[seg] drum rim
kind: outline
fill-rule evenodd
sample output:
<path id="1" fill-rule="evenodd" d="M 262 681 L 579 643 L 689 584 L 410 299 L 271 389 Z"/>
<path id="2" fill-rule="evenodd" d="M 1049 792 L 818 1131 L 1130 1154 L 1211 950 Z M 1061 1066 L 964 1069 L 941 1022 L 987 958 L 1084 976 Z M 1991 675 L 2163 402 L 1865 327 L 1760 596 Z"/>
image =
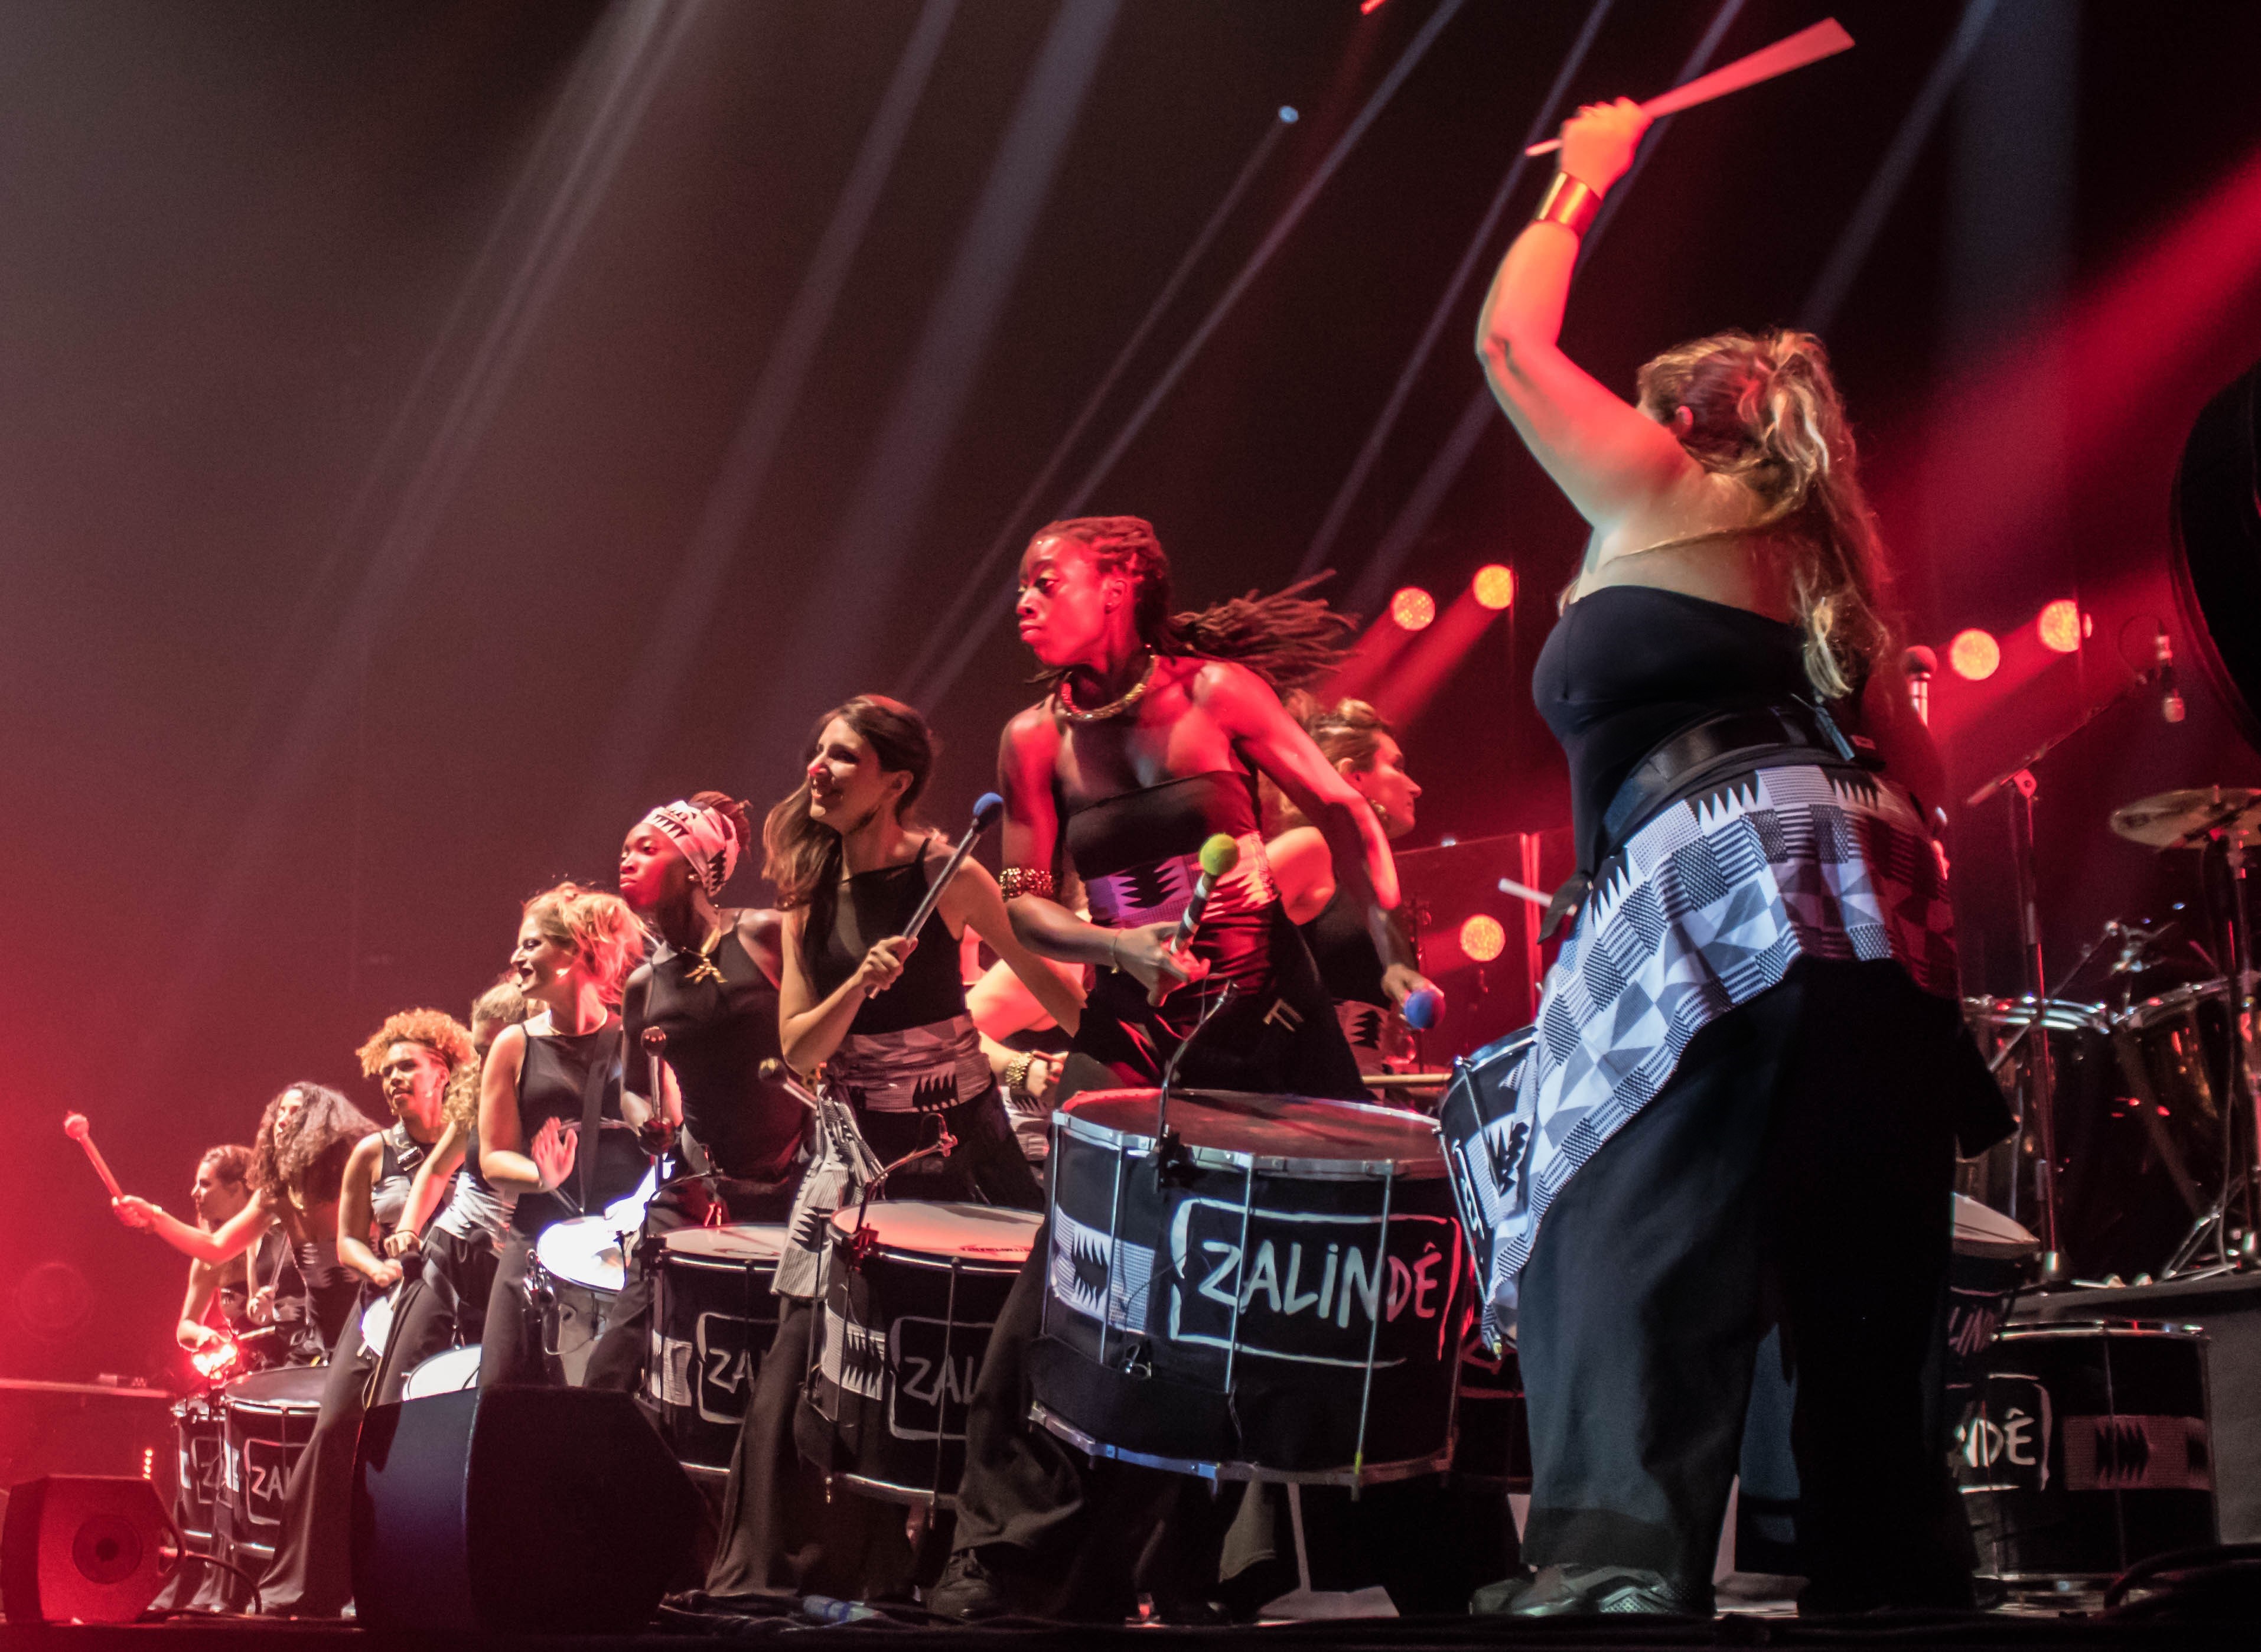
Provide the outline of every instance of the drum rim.
<path id="1" fill-rule="evenodd" d="M 1030 1221 L 1025 1232 L 1029 1243 L 1017 1260 L 1009 1260 L 1009 1252 L 961 1253 L 915 1249 L 880 1239 L 867 1254 L 947 1270 L 954 1263 L 964 1269 L 1002 1268 L 1017 1274 L 1036 1247 L 1037 1237 L 1048 1217 L 1044 1211 L 974 1205 L 969 1208 Z M 868 1207 L 857 1203 L 841 1205 L 826 1220 L 834 1244 L 852 1241 L 858 1222 L 865 1213 L 907 1207 L 926 1209 L 966 1207 L 965 1201 L 890 1200 L 875 1200 Z"/>
<path id="2" fill-rule="evenodd" d="M 2162 1337 L 2178 1341 L 2210 1343 L 2211 1337 L 2200 1325 L 2162 1320 L 2100 1319 L 2023 1321 L 2002 1325 L 1998 1340 L 2030 1340 L 2042 1336 L 2123 1338 Z"/>
<path id="3" fill-rule="evenodd" d="M 1101 1441 L 1058 1412 L 1032 1397 L 1029 1409 L 1030 1421 L 1089 1454 L 1213 1481 L 1299 1484 L 1317 1486 L 1388 1483 L 1448 1471 L 1454 1453 L 1451 1438 L 1439 1452 L 1416 1458 L 1367 1463 L 1355 1470 L 1348 1467 L 1318 1470 L 1288 1471 L 1245 1462 L 1179 1458 L 1135 1452 Z"/>
<path id="4" fill-rule="evenodd" d="M 684 1260 L 730 1266 L 746 1261 L 779 1260 L 790 1246 L 790 1223 L 730 1223 L 717 1227 L 691 1226 L 675 1229 L 659 1236 L 663 1256 L 678 1256 Z M 735 1258 L 712 1253 L 702 1254 L 685 1246 L 678 1250 L 678 1240 L 698 1235 L 729 1232 L 757 1232 L 774 1234 L 774 1252 L 766 1257 Z"/>
<path id="5" fill-rule="evenodd" d="M 1281 1098 L 1325 1103 L 1330 1106 L 1349 1109 L 1399 1127 L 1416 1122 L 1427 1126 L 1433 1145 L 1432 1155 L 1418 1158 L 1301 1158 L 1187 1144 L 1184 1148 L 1190 1163 L 1208 1167 L 1288 1174 L 1313 1180 L 1373 1181 L 1445 1179 L 1448 1174 L 1446 1145 L 1433 1118 L 1425 1115 L 1336 1098 L 1296 1096 Z M 1130 1157 L 1150 1156 L 1157 1143 L 1152 1134 L 1102 1125 L 1071 1113 L 1073 1102 L 1138 1092 L 1124 1089 L 1087 1092 L 1051 1113 L 1052 1124 L 1064 1137 L 1121 1152 L 1130 1147 Z M 1202 1088 L 1179 1092 L 1177 1100 L 1207 1095 L 1261 1094 Z"/>
<path id="6" fill-rule="evenodd" d="M 2208 1000 L 2229 1003 L 2232 996 L 2227 977 L 2215 977 L 2199 982 L 2186 983 L 2132 1002 L 2114 1016 L 2116 1022 L 2141 1031 L 2159 1020 L 2183 1013 Z"/>
<path id="7" fill-rule="evenodd" d="M 2043 1031 L 2109 1032 L 2114 1017 L 2103 1002 L 2058 998 L 2043 999 L 2041 1025 Z M 1990 1025 L 2013 1031 L 2024 1028 L 2033 998 L 2031 994 L 2014 997 L 1973 995 L 1962 1000 L 1965 1018 L 1985 1017 Z"/>

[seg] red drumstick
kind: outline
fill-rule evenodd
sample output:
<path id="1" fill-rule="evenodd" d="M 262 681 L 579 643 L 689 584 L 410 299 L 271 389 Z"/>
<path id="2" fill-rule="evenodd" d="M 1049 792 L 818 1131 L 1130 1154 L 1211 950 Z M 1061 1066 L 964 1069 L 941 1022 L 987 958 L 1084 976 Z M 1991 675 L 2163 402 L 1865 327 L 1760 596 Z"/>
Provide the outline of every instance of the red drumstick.
<path id="1" fill-rule="evenodd" d="M 74 1112 L 67 1115 L 62 1125 L 66 1133 L 79 1143 L 114 1199 L 125 1197 L 124 1191 L 107 1166 L 98 1148 L 91 1138 L 89 1122 L 84 1115 Z"/>
<path id="2" fill-rule="evenodd" d="M 1851 47 L 1855 41 L 1834 17 L 1641 104 L 1640 108 L 1653 119 L 1683 111 L 1790 72 Z M 1529 146 L 1524 153 L 1535 156 L 1561 148 L 1559 138 Z"/>

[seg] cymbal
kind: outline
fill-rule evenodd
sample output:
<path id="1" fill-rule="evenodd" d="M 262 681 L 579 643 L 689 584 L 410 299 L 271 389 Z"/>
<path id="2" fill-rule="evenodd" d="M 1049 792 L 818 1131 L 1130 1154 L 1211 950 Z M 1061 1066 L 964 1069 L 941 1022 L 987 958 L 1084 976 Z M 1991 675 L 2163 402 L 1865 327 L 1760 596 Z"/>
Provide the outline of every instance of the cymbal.
<path id="1" fill-rule="evenodd" d="M 2163 850 L 2202 846 L 2218 833 L 2247 844 L 2261 840 L 2261 792 L 2251 788 L 2214 786 L 2170 791 L 2123 806 L 2110 815 L 2110 826 L 2115 833 L 2135 843 Z"/>

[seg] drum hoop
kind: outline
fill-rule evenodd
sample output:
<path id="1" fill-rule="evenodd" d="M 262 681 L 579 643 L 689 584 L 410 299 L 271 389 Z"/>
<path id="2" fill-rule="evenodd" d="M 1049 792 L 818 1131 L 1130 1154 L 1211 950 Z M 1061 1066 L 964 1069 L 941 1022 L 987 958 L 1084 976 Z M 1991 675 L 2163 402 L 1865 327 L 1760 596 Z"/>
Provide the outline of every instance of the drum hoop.
<path id="1" fill-rule="evenodd" d="M 2114 1019 L 2100 1003 L 2060 999 L 2043 1000 L 2040 1025 L 2043 1031 L 2109 1032 Z M 1975 997 L 1964 1000 L 1965 1016 L 1975 1016 L 1993 1029 L 2006 1032 L 2022 1031 L 2032 1016 L 2030 998 Z"/>
<path id="2" fill-rule="evenodd" d="M 1999 1334 L 2002 1340 L 2018 1340 L 2116 1338 L 2131 1339 L 2158 1337 L 2175 1341 L 2209 1344 L 2212 1338 L 2200 1325 L 2164 1321 L 2116 1320 L 2068 1320 L 2064 1321 L 2028 1322 L 2005 1325 Z"/>
<path id="3" fill-rule="evenodd" d="M 661 1265 L 692 1271 L 702 1271 L 732 1275 L 765 1268 L 773 1275 L 782 1258 L 778 1255 L 757 1255 L 735 1259 L 675 1251 L 663 1252 Z"/>
<path id="4" fill-rule="evenodd" d="M 2208 1001 L 2228 1004 L 2231 996 L 2229 983 L 2223 977 L 2200 982 L 2186 984 L 2130 1004 L 2114 1018 L 2117 1023 L 2137 1031 L 2146 1031 L 2158 1022 L 2187 1013 Z"/>
<path id="5" fill-rule="evenodd" d="M 1110 1458 L 1130 1464 L 1221 1482 L 1253 1482 L 1322 1486 L 1387 1483 L 1446 1471 L 1454 1454 L 1450 1439 L 1440 1451 L 1419 1458 L 1329 1469 L 1295 1471 L 1277 1469 L 1250 1462 L 1181 1459 L 1135 1452 L 1097 1440 L 1037 1401 L 1030 1401 L 1029 1420 L 1088 1454 Z"/>
<path id="6" fill-rule="evenodd" d="M 1317 1159 L 1251 1153 L 1237 1150 L 1187 1145 L 1184 1150 L 1189 1161 L 1202 1167 L 1290 1175 L 1307 1180 L 1339 1181 L 1441 1180 L 1448 1174 L 1441 1157 L 1414 1159 Z M 1150 1156 L 1155 1146 L 1154 1137 L 1142 1132 L 1117 1130 L 1057 1112 L 1054 1120 L 1069 1138 L 1136 1157 Z M 1399 1119 L 1416 1116 L 1397 1114 Z"/>
<path id="7" fill-rule="evenodd" d="M 960 1271 L 1017 1275 L 1026 1265 L 1026 1253 L 1020 1261 L 1012 1261 L 1001 1254 L 972 1256 L 909 1250 L 881 1244 L 873 1246 L 865 1254 L 865 1261 L 876 1259 L 947 1272 L 954 1266 Z M 836 1244 L 852 1244 L 852 1237 L 833 1230 Z"/>

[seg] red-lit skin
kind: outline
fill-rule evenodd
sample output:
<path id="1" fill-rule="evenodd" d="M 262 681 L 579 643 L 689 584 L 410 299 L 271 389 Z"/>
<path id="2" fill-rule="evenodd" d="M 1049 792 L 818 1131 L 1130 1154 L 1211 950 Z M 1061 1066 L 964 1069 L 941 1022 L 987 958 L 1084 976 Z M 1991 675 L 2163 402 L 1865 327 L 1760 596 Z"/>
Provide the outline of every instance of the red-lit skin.
<path id="1" fill-rule="evenodd" d="M 1534 221 L 1518 234 L 1500 268 L 1479 321 L 1476 350 L 1490 388 L 1532 453 L 1592 528 L 1587 550 L 1567 600 L 1612 585 L 1647 585 L 1737 607 L 1785 622 L 1795 621 L 1796 610 L 1785 542 L 1766 534 L 1683 546 L 1671 542 L 1750 525 L 1765 509 L 1761 498 L 1735 478 L 1705 469 L 1683 448 L 1675 433 L 1694 426 L 1690 409 L 1636 409 L 1571 361 L 1557 342 L 1581 240 L 1561 223 Z M 1944 771 L 1895 671 L 1878 669 L 1868 679 L 1858 721 L 1893 773 L 1920 798 L 1935 805 L 1945 794 Z M 1629 169 L 1649 121 L 1636 104 L 1623 99 L 1587 106 L 1563 126 L 1561 170 L 1604 195 Z"/>
<path id="2" fill-rule="evenodd" d="M 417 1244 L 417 1229 L 404 1221 L 399 1230 L 386 1234 L 378 1231 L 372 1208 L 374 1188 L 383 1163 L 383 1136 L 373 1134 L 358 1142 L 348 1158 L 341 1181 L 337 1248 L 339 1260 L 379 1289 L 389 1289 L 403 1277 L 402 1257 Z M 444 1131 L 443 1096 L 452 1069 L 438 1052 L 421 1044 L 401 1039 L 386 1049 L 377 1074 L 388 1107 L 406 1125 L 411 1139 L 430 1150 L 437 1147 Z"/>
<path id="3" fill-rule="evenodd" d="M 1386 914 L 1398 903 L 1397 880 L 1385 837 L 1359 794 L 1327 762 L 1261 679 L 1240 664 L 1193 657 L 1156 656 L 1145 696 L 1123 717 L 1073 725 L 1049 699 L 1014 717 L 1000 743 L 1000 790 L 1007 802 L 1002 849 L 1008 866 L 1053 866 L 1062 803 L 1073 808 L 1201 772 L 1255 770 L 1269 778 L 1325 837 L 1339 874 L 1372 912 L 1370 924 L 1393 936 Z M 1016 611 L 1021 636 L 1044 666 L 1065 672 L 1077 705 L 1094 707 L 1125 695 L 1146 671 L 1148 650 L 1136 630 L 1132 578 L 1102 569 L 1074 539 L 1054 537 L 1034 541 L 1023 557 Z M 1015 928 L 1035 952 L 1065 962 L 1117 966 L 1132 974 L 1156 1002 L 1177 986 L 1206 976 L 1207 961 L 1168 950 L 1169 923 L 1118 930 L 1092 925 L 1050 898 L 1023 894 L 1010 904 Z"/>
<path id="4" fill-rule="evenodd" d="M 176 1330 L 176 1342 L 190 1353 L 227 1341 L 227 1334 L 207 1320 L 213 1297 L 222 1286 L 248 1284 L 248 1268 L 242 1256 L 218 1263 L 190 1260 L 187 1287 Z M 215 1175 L 209 1161 L 201 1161 L 190 1196 L 200 1227 L 209 1232 L 227 1223 L 250 1203 L 251 1191 L 241 1184 L 225 1182 Z"/>
<path id="5" fill-rule="evenodd" d="M 525 1195 L 549 1191 L 561 1185 L 574 1164 L 578 1126 L 553 1117 L 527 1142 L 518 1105 L 517 1090 L 526 1050 L 526 1023 L 503 1030 L 490 1050 L 482 1075 L 478 1136 L 481 1174 L 498 1189 Z M 599 983 L 574 951 L 550 939 L 530 916 L 523 919 L 510 960 L 509 976 L 545 1024 L 536 1031 L 577 1036 L 607 1027 L 614 1018 Z M 632 1125 L 642 1125 L 650 1115 L 636 1097 L 622 1095 L 622 1117 Z"/>

